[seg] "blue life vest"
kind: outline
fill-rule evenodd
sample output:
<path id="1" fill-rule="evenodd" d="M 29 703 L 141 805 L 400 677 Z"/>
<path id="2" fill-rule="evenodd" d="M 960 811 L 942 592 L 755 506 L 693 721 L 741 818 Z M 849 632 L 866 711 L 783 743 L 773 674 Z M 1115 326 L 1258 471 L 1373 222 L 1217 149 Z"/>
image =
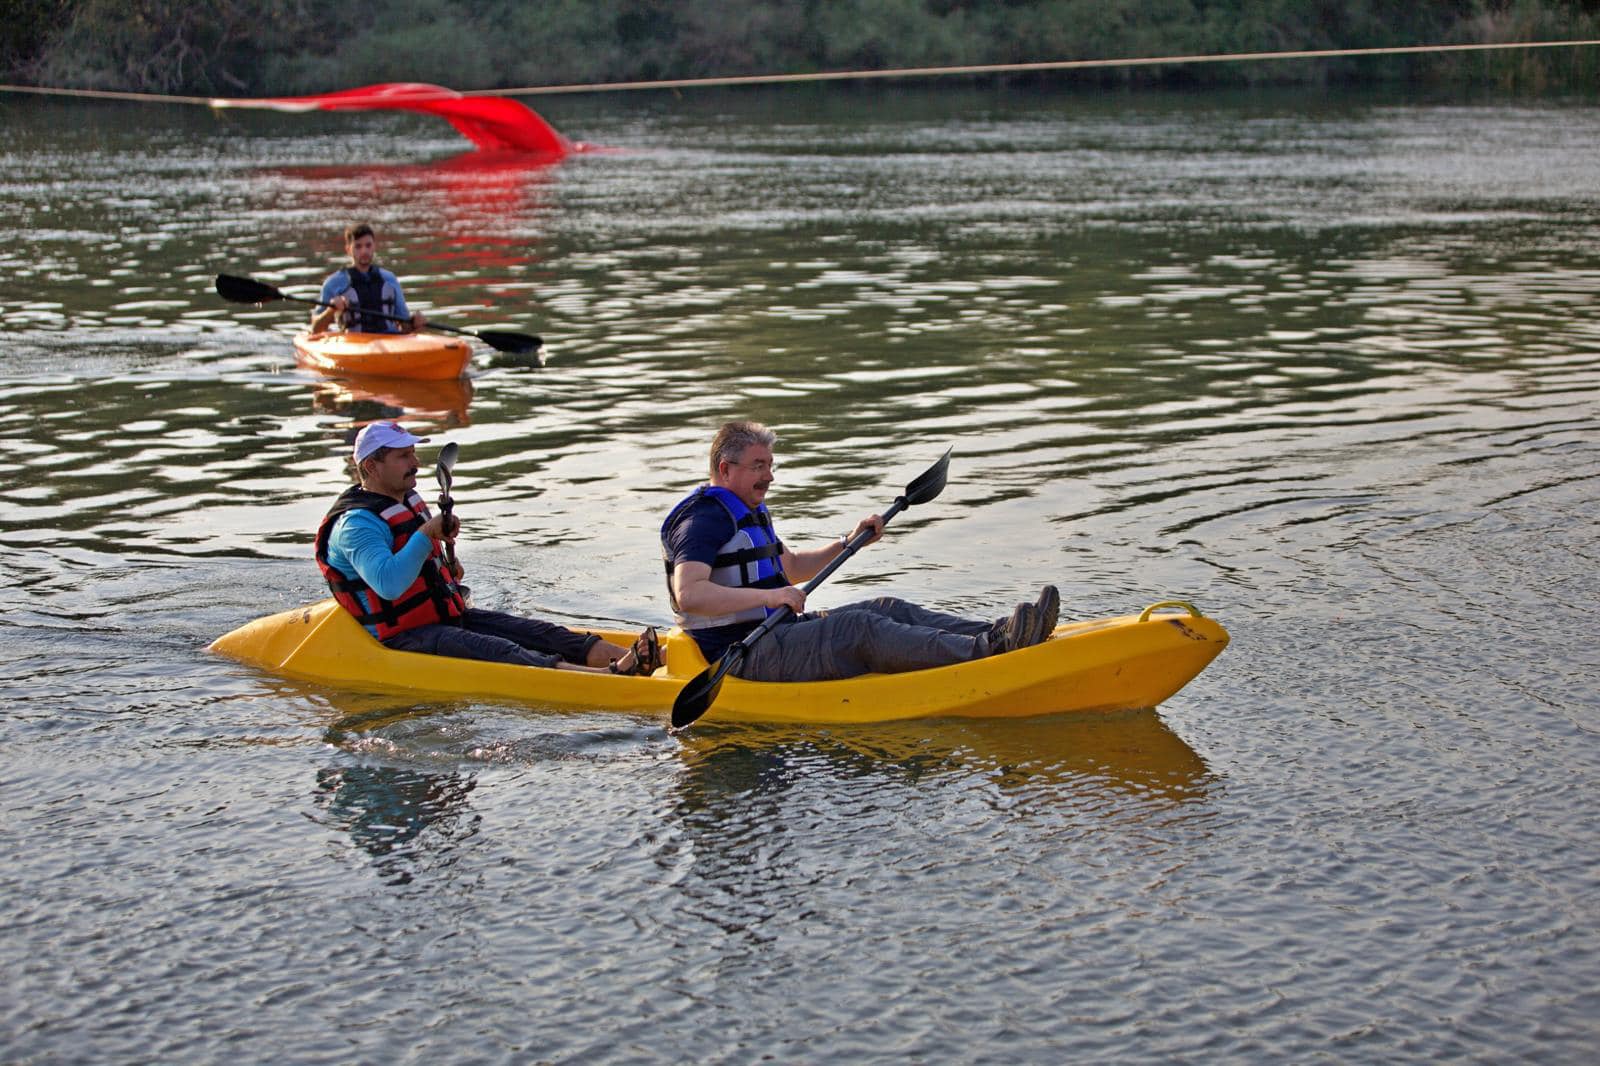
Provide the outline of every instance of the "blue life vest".
<path id="1" fill-rule="evenodd" d="M 348 330 L 372 333 L 396 332 L 398 328 L 391 320 L 363 313 L 363 310 L 394 314 L 397 304 L 397 294 L 378 267 L 374 266 L 370 271 L 364 273 L 353 267 L 347 267 L 344 271 L 351 285 L 345 294 L 352 305 L 344 312 L 342 325 Z"/>
<path id="2" fill-rule="evenodd" d="M 707 484 L 700 487 L 674 507 L 662 525 L 663 550 L 670 602 L 678 624 L 685 630 L 701 630 L 742 623 L 759 624 L 771 613 L 765 607 L 755 607 L 729 614 L 711 616 L 687 614 L 680 608 L 672 588 L 673 561 L 665 556 L 665 539 L 667 532 L 684 509 L 705 498 L 715 500 L 727 513 L 735 532 L 720 548 L 712 564 L 711 581 L 722 586 L 754 588 L 780 588 L 790 584 L 782 568 L 781 556 L 785 549 L 775 532 L 765 503 L 753 510 L 728 489 Z"/>

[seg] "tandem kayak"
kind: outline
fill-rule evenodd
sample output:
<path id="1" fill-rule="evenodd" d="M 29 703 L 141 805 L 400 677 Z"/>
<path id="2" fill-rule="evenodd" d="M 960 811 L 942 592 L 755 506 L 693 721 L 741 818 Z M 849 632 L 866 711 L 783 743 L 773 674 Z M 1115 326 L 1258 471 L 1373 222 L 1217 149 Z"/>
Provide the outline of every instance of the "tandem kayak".
<path id="1" fill-rule="evenodd" d="M 1110 712 L 1154 707 L 1174 694 L 1203 670 L 1230 642 L 1225 628 L 1187 604 L 1169 600 L 1135 615 L 1062 624 L 1045 643 L 986 659 L 908 673 L 866 675 L 845 680 L 798 683 L 749 682 L 729 675 L 707 717 L 724 720 L 830 724 L 868 723 L 924 717 L 1017 717 L 1074 712 Z M 662 635 L 668 664 L 649 677 L 616 676 L 474 661 L 390 650 L 377 641 L 331 598 L 309 606 L 258 619 L 215 640 L 210 650 L 283 676 L 340 687 L 510 701 L 553 706 L 656 714 L 669 710 L 682 686 L 708 666 L 692 638 L 676 629 Z M 626 647 L 637 634 L 596 630 L 606 638 Z"/>
<path id="2" fill-rule="evenodd" d="M 423 333 L 395 334 L 335 331 L 315 334 L 302 332 L 294 337 L 294 344 L 300 365 L 323 372 L 424 380 L 457 379 L 465 373 L 473 353 L 467 341 Z"/>

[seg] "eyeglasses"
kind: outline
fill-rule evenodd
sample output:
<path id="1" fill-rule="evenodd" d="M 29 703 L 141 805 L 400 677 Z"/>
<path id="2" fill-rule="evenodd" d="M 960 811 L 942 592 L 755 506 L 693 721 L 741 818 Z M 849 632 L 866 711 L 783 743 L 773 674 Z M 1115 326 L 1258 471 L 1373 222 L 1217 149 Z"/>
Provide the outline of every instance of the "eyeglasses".
<path id="1" fill-rule="evenodd" d="M 729 465 L 743 467 L 750 470 L 759 476 L 769 473 L 775 473 L 777 469 L 777 464 L 759 460 L 751 463 L 737 462 L 728 460 Z"/>

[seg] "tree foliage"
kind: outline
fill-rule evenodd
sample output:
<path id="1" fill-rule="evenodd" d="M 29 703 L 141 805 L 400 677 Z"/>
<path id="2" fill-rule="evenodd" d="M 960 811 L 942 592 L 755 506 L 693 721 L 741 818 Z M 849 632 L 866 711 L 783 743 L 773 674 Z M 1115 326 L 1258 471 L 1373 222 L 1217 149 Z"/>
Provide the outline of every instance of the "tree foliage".
<path id="1" fill-rule="evenodd" d="M 8 17 L 0 22 L 0 60 L 10 80 L 65 87 L 240 95 L 321 91 L 380 81 L 428 81 L 465 89 L 751 74 L 1452 43 L 1600 38 L 1600 0 L 1166 0 L 748 0 L 732 5 L 685 4 L 669 0 L 390 0 L 376 19 L 351 18 L 348 9 L 286 0 L 8 0 Z M 1301 62 L 1119 68 L 1071 75 L 1075 80 L 1193 82 L 1373 80 L 1383 78 L 1490 81 L 1505 84 L 1593 86 L 1598 66 L 1594 48 Z"/>

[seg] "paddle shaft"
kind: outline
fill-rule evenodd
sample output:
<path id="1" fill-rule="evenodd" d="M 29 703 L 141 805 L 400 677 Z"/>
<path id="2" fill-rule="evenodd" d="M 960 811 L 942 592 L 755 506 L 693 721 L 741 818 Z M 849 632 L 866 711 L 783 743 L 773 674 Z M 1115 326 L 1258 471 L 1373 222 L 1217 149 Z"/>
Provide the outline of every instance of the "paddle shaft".
<path id="1" fill-rule="evenodd" d="M 413 319 L 385 312 L 363 308 L 358 308 L 353 312 L 359 315 L 374 317 L 405 324 L 413 323 Z M 321 308 L 332 308 L 333 304 L 322 301 L 280 293 L 280 299 L 303 303 Z M 467 330 L 430 322 L 425 328 L 474 336 L 476 335 Z"/>
<path id="2" fill-rule="evenodd" d="M 443 524 L 444 531 L 448 533 L 453 510 L 453 498 L 447 494 L 442 494 L 438 500 L 441 512 L 445 520 Z M 452 573 L 453 578 L 457 563 L 454 542 L 447 539 L 444 544 L 446 559 Z"/>
<path id="3" fill-rule="evenodd" d="M 795 612 L 787 604 L 774 611 L 749 634 L 725 653 L 719 666 L 717 677 L 725 676 L 727 670 L 764 636 Z M 872 538 L 873 530 L 862 530 L 846 542 L 844 549 L 820 571 L 801 587 L 808 596 L 841 565 Z M 881 518 L 885 525 L 908 504 L 905 497 L 901 495 Z M 730 662 L 730 654 L 737 648 L 737 653 Z"/>
<path id="4" fill-rule="evenodd" d="M 230 301 L 260 304 L 276 300 L 297 302 L 321 308 L 333 308 L 331 303 L 287 294 L 273 286 L 248 278 L 222 274 L 216 277 L 216 287 L 219 294 Z M 542 346 L 542 339 L 536 336 L 505 331 L 475 331 L 429 321 L 425 328 L 431 331 L 438 331 L 468 336 L 482 341 L 497 350 L 520 355 L 535 351 Z M 375 310 L 359 309 L 357 313 L 409 325 L 413 321 L 409 318 Z"/>
<path id="5" fill-rule="evenodd" d="M 807 596 L 873 537 L 873 531 L 869 529 L 860 531 L 846 542 L 842 551 L 801 587 Z M 786 605 L 778 609 L 735 646 L 746 650 L 792 613 L 792 609 Z M 907 497 L 899 496 L 881 518 L 885 528 L 890 520 L 908 505 Z"/>
<path id="6" fill-rule="evenodd" d="M 455 442 L 449 442 L 442 448 L 436 467 L 436 480 L 440 489 L 438 504 L 445 519 L 444 528 L 448 530 L 453 509 L 453 498 L 450 493 L 453 483 L 453 466 L 459 449 Z M 453 541 L 447 540 L 445 544 L 446 557 L 453 577 L 457 566 L 455 550 Z"/>

